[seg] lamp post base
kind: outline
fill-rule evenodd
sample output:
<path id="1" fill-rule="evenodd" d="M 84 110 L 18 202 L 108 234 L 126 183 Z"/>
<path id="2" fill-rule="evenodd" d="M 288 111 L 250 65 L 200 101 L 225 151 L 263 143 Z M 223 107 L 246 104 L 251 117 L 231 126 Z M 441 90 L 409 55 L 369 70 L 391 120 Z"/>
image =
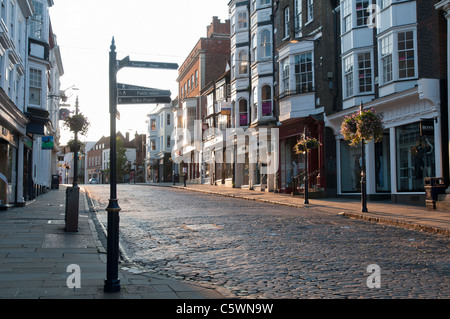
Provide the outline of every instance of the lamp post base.
<path id="1" fill-rule="evenodd" d="M 121 292 L 120 291 L 121 287 L 120 284 L 120 280 L 116 279 L 118 280 L 105 280 L 104 283 L 104 292 L 111 293 Z"/>
<path id="2" fill-rule="evenodd" d="M 105 281 L 104 290 L 106 292 L 120 292 L 119 268 L 119 215 L 120 209 L 117 199 L 110 199 L 108 207 L 106 209 L 108 213 L 107 238 L 107 277 Z"/>

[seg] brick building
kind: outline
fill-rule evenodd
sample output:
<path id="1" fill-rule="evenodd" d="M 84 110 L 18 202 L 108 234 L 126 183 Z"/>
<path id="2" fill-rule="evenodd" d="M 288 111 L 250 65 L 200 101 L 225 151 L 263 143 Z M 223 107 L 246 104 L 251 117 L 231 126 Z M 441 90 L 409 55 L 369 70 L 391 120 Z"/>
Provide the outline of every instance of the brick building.
<path id="1" fill-rule="evenodd" d="M 202 109 L 207 107 L 201 97 L 201 92 L 207 84 L 215 80 L 225 72 L 226 67 L 230 54 L 230 24 L 229 19 L 222 23 L 217 17 L 213 17 L 212 23 L 207 28 L 206 37 L 200 38 L 186 59 L 180 67 L 177 80 L 179 88 L 179 102 L 178 107 L 181 111 L 183 119 L 183 129 L 188 130 L 191 134 L 191 139 L 185 138 L 183 145 L 175 145 L 180 149 L 179 153 L 177 148 L 173 151 L 177 152 L 178 156 L 182 156 L 183 163 L 187 169 L 187 176 L 189 181 L 199 183 L 201 180 L 200 159 L 200 148 L 189 149 L 194 145 L 193 141 L 194 135 L 201 136 L 202 126 L 195 128 L 195 121 L 201 121 Z M 176 161 L 181 158 L 175 158 Z M 182 170 L 181 164 L 179 169 Z M 193 131 L 197 128 L 197 132 Z M 180 150 L 183 149 L 184 153 Z"/>
<path id="2" fill-rule="evenodd" d="M 275 2 L 273 6 L 276 32 L 274 36 L 275 52 L 275 100 L 279 126 L 280 167 L 277 187 L 279 191 L 288 193 L 295 192 L 304 187 L 304 179 L 303 175 L 304 160 L 303 155 L 294 154 L 293 148 L 299 138 L 303 136 L 306 128 L 308 136 L 318 139 L 323 146 L 310 152 L 308 162 L 309 187 L 320 193 L 335 193 L 335 157 L 334 136 L 333 132 L 324 126 L 324 114 L 332 113 L 340 107 L 339 69 L 340 65 L 338 47 L 339 35 L 336 31 L 338 27 L 338 20 L 335 13 L 336 1 L 279 0 Z"/>

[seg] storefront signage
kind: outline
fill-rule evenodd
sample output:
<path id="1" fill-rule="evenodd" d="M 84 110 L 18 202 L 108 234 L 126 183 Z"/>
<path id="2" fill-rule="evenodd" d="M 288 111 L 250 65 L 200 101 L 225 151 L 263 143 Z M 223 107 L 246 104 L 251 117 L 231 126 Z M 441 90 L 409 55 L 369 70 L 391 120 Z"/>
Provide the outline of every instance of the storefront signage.
<path id="1" fill-rule="evenodd" d="M 2 138 L 11 143 L 13 142 L 13 137 L 10 131 L 4 127 L 2 126 L 0 126 L 0 138 Z"/>
<path id="2" fill-rule="evenodd" d="M 430 120 L 422 120 L 420 123 L 420 135 L 423 136 L 434 136 L 434 120 L 432 119 L 428 119 Z"/>
<path id="3" fill-rule="evenodd" d="M 45 136 L 43 137 L 42 138 L 42 150 L 52 150 L 54 146 L 54 140 L 53 136 Z"/>

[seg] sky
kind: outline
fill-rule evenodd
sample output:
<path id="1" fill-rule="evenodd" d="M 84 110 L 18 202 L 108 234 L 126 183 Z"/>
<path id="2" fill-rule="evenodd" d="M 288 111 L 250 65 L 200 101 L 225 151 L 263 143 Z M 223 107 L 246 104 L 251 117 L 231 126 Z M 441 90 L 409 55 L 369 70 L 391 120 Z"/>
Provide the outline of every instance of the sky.
<path id="1" fill-rule="evenodd" d="M 131 61 L 167 62 L 182 64 L 199 39 L 206 36 L 206 28 L 212 21 L 212 16 L 217 16 L 223 23 L 228 17 L 228 0 L 168 0 L 164 1 L 148 0 L 79 0 L 75 1 L 61 0 L 54 0 L 54 6 L 49 9 L 53 32 L 57 37 L 57 43 L 60 47 L 64 73 L 60 80 L 62 89 L 70 97 L 67 103 L 71 105 L 70 111 L 74 111 L 76 98 L 79 98 L 79 111 L 88 117 L 91 124 L 87 137 L 80 136 L 82 141 L 96 142 L 103 136 L 110 136 L 109 91 L 109 54 L 112 37 L 116 43 L 117 61 L 129 56 Z M 124 68 L 117 73 L 117 82 L 145 87 L 170 90 L 174 99 L 178 94 L 176 81 L 179 71 L 150 69 Z M 137 105 L 118 105 L 121 119 L 116 121 L 117 130 L 124 134 L 128 132 L 130 135 L 146 133 L 146 115 L 155 108 L 156 104 Z M 63 145 L 74 136 L 61 125 L 62 136 L 60 141 Z"/>

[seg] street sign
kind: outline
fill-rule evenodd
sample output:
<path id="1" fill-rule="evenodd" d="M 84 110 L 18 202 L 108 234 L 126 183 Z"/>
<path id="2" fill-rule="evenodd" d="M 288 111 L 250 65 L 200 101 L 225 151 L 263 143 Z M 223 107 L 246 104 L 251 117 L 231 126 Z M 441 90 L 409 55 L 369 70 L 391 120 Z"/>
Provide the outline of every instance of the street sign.
<path id="1" fill-rule="evenodd" d="M 138 86 L 119 83 L 117 86 L 118 90 L 118 97 L 169 97 L 172 95 L 171 94 L 170 90 L 163 90 Z"/>
<path id="2" fill-rule="evenodd" d="M 130 61 L 127 56 L 124 60 L 120 61 L 119 68 L 127 67 L 138 68 L 143 68 L 162 69 L 166 69 L 177 70 L 178 68 L 178 64 L 174 63 L 155 62 L 139 61 Z"/>
<path id="3" fill-rule="evenodd" d="M 119 97 L 118 100 L 118 104 L 154 104 L 167 103 L 171 103 L 171 99 L 170 96 L 164 96 L 162 97 Z"/>
<path id="4" fill-rule="evenodd" d="M 152 91 L 148 90 L 118 90 L 118 96 L 121 97 L 170 97 L 172 93 L 168 90 L 156 90 Z"/>
<path id="5" fill-rule="evenodd" d="M 153 88 L 143 87 L 135 85 L 124 84 L 122 83 L 117 83 L 117 86 L 118 90 L 140 90 L 157 91 L 161 91 L 161 90 Z"/>

